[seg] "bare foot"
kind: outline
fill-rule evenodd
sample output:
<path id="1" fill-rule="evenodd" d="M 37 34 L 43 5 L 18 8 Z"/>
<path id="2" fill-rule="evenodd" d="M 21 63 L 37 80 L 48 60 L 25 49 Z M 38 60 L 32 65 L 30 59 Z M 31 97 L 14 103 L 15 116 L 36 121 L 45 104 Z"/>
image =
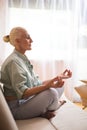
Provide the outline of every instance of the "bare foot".
<path id="1" fill-rule="evenodd" d="M 42 115 L 40 116 L 44 118 L 45 118 L 49 120 L 54 117 L 56 116 L 56 115 L 55 111 L 48 111 Z M 65 103 L 67 102 L 64 100 L 58 102 L 59 106 L 58 108 L 59 108 Z"/>
<path id="2" fill-rule="evenodd" d="M 84 110 L 87 106 L 83 106 L 82 110 L 83 109 Z"/>
<path id="3" fill-rule="evenodd" d="M 41 116 L 42 117 L 43 117 L 49 120 L 54 117 L 55 117 L 55 111 L 48 111 Z"/>
<path id="4" fill-rule="evenodd" d="M 67 102 L 64 100 L 61 101 L 58 101 L 59 107 L 57 108 L 59 108 L 64 104 Z"/>

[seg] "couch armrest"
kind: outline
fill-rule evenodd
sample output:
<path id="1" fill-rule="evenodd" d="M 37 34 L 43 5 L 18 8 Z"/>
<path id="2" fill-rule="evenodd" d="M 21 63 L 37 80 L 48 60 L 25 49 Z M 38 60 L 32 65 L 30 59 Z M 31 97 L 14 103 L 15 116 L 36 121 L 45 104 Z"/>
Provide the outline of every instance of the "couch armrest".
<path id="1" fill-rule="evenodd" d="M 6 101 L 3 95 L 1 88 L 0 89 L 0 130 L 18 130 L 16 123 L 11 113 Z"/>

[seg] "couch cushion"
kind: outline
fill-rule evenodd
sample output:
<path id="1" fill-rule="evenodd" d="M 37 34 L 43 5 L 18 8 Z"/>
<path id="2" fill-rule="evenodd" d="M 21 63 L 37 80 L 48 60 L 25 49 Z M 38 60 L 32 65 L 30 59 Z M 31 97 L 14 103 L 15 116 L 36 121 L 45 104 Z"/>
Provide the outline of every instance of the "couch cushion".
<path id="1" fill-rule="evenodd" d="M 18 130 L 17 126 L 10 111 L 8 106 L 3 95 L 1 88 L 0 89 L 0 130 Z"/>
<path id="2" fill-rule="evenodd" d="M 40 117 L 36 118 L 33 118 L 29 120 L 16 120 L 16 122 L 18 126 L 19 130 L 55 130 L 55 129 L 49 121 L 50 120 L 48 120 L 44 118 L 38 118 Z"/>
<path id="3" fill-rule="evenodd" d="M 66 103 L 58 110 L 57 109 L 57 114 L 51 121 L 57 130 L 87 130 L 87 112 L 83 110 L 71 102 L 70 101 L 66 101 L 68 102 Z"/>

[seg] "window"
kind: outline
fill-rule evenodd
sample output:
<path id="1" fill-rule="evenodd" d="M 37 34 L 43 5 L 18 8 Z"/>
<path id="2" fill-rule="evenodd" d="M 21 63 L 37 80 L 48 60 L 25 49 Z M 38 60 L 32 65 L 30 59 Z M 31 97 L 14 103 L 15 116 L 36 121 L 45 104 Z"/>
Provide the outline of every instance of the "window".
<path id="1" fill-rule="evenodd" d="M 87 77 L 87 73 L 86 69 L 87 63 L 86 59 L 87 55 L 87 20 L 86 16 L 87 8 L 87 3 L 85 0 L 75 1 L 70 0 L 65 1 L 61 0 L 61 2 L 59 1 L 55 1 L 57 2 L 55 8 L 53 8 L 54 4 L 54 3 L 51 2 L 54 0 L 49 0 L 50 4 L 46 2 L 45 3 L 43 2 L 41 3 L 37 1 L 37 5 L 39 6 L 36 6 L 36 2 L 31 0 L 29 5 L 29 1 L 25 0 L 25 5 L 22 0 L 17 1 L 13 0 L 14 6 L 11 5 L 11 1 L 9 0 L 10 1 L 9 8 L 9 27 L 11 28 L 15 26 L 22 26 L 26 28 L 29 32 L 33 40 L 32 46 L 33 50 L 31 52 L 27 52 L 27 56 L 28 55 L 33 59 L 47 59 L 60 60 L 60 59 L 65 61 L 68 60 L 72 65 L 72 62 L 74 65 L 74 62 L 77 69 L 78 77 L 79 79 Z M 21 8 L 19 8 L 19 3 L 21 4 Z"/>
<path id="2" fill-rule="evenodd" d="M 58 10 L 54 11 L 50 10 L 31 9 L 17 8 L 10 8 L 10 17 L 9 24 L 10 28 L 14 27 L 15 26 L 22 26 L 26 28 L 29 32 L 33 40 L 32 47 L 33 45 L 32 55 L 31 53 L 32 58 L 50 58 L 59 59 L 63 59 L 68 55 L 67 50 L 71 45 L 70 43 L 72 40 L 73 31 L 72 22 L 73 17 L 72 16 L 71 12 L 68 12 L 64 10 Z M 59 54 L 62 53 L 62 55 Z"/>

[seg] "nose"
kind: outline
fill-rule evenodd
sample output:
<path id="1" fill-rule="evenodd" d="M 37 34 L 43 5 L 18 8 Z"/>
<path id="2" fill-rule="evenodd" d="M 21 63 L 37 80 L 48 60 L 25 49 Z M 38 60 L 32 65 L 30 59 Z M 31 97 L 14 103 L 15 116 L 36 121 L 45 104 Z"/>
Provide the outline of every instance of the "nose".
<path id="1" fill-rule="evenodd" d="M 32 42 L 33 42 L 32 38 L 31 41 Z"/>
<path id="2" fill-rule="evenodd" d="M 33 42 L 32 38 L 30 38 L 31 44 Z"/>

